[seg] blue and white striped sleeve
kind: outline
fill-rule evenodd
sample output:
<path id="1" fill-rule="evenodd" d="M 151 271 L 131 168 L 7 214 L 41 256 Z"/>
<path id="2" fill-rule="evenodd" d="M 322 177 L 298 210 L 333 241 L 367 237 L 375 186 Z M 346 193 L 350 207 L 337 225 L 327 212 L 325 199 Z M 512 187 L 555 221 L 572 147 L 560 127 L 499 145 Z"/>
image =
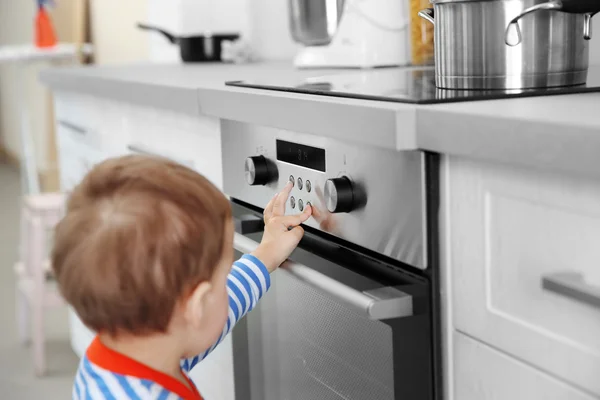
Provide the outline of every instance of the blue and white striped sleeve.
<path id="1" fill-rule="evenodd" d="M 270 286 L 270 276 L 268 270 L 260 260 L 252 255 L 246 254 L 234 263 L 227 279 L 227 290 L 229 297 L 229 310 L 228 319 L 221 335 L 215 344 L 203 353 L 195 357 L 183 360 L 181 364 L 183 370 L 187 372 L 191 370 L 194 366 L 212 352 L 215 348 L 233 328 L 236 323 L 250 311 L 255 307 L 259 299 L 266 293 Z"/>

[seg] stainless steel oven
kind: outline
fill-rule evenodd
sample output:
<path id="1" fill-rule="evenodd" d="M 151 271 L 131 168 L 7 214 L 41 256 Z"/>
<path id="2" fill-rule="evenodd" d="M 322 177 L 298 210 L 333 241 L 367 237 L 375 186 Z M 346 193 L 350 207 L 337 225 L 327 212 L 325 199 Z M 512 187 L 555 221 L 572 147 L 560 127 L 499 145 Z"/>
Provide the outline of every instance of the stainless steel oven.
<path id="1" fill-rule="evenodd" d="M 305 224 L 306 233 L 298 248 L 284 265 L 272 274 L 272 287 L 255 309 L 239 322 L 233 332 L 235 387 L 236 399 L 265 400 L 334 400 L 439 399 L 437 308 L 436 256 L 429 239 L 435 226 L 429 215 L 434 209 L 436 190 L 430 171 L 436 159 L 419 152 L 398 152 L 346 143 L 326 138 L 223 120 L 222 133 L 224 191 L 230 196 L 236 225 L 234 245 L 238 256 L 253 251 L 261 240 L 262 208 L 287 181 L 293 180 L 294 186 L 286 207 L 286 214 L 298 213 L 309 202 L 317 214 Z"/>

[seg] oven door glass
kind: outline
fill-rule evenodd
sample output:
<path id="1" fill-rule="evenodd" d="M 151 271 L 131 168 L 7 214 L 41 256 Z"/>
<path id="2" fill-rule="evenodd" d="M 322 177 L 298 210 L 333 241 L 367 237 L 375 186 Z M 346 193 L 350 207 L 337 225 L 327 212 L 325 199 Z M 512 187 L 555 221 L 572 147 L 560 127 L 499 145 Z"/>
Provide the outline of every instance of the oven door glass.
<path id="1" fill-rule="evenodd" d="M 329 261 L 313 253 L 312 249 L 298 248 L 290 259 L 323 278 L 317 282 L 308 282 L 285 268 L 281 268 L 272 274 L 272 286 L 253 311 L 240 321 L 233 331 L 234 363 L 236 399 L 267 400 L 347 400 L 428 399 L 431 393 L 431 384 L 429 326 L 426 309 L 419 298 L 413 305 L 415 315 L 391 319 L 377 320 L 351 302 L 340 301 L 339 291 L 347 287 L 362 292 L 376 291 L 384 285 L 363 273 L 357 273 L 336 262 Z M 410 282 L 395 281 L 390 283 L 417 296 L 427 290 L 420 285 Z M 258 243 L 263 233 L 255 233 L 243 236 Z M 238 245 L 236 251 L 238 258 L 248 249 Z M 357 257 L 353 270 L 363 267 Z M 326 282 L 341 283 L 329 289 Z"/>

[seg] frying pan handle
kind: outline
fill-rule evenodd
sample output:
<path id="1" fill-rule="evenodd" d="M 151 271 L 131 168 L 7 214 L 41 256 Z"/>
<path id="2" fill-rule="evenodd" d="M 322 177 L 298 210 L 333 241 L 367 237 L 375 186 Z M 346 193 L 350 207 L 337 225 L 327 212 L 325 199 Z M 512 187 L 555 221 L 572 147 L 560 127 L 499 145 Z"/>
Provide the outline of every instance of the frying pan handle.
<path id="1" fill-rule="evenodd" d="M 160 33 L 164 36 L 173 44 L 177 44 L 178 42 L 178 38 L 174 35 L 162 29 L 155 26 L 153 26 L 141 23 L 137 23 L 137 27 L 140 29 L 144 30 L 153 31 Z"/>

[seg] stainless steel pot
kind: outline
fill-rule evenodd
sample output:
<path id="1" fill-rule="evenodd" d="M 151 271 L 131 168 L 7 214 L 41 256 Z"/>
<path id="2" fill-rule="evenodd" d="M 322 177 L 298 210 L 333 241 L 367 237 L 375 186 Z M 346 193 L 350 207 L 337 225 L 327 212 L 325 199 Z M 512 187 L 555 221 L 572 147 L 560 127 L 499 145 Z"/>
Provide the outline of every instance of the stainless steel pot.
<path id="1" fill-rule="evenodd" d="M 291 34 L 294 41 L 307 46 L 320 46 L 329 44 L 337 31 L 338 26 L 343 14 L 345 0 L 289 0 L 289 13 Z"/>
<path id="2" fill-rule="evenodd" d="M 435 54 L 436 86 L 447 89 L 518 89 L 576 85 L 586 83 L 589 60 L 589 46 L 588 41 L 591 37 L 591 18 L 600 8 L 600 0 L 564 0 L 560 1 L 526 0 L 431 0 L 435 8 L 420 11 L 419 15 L 435 25 Z"/>

